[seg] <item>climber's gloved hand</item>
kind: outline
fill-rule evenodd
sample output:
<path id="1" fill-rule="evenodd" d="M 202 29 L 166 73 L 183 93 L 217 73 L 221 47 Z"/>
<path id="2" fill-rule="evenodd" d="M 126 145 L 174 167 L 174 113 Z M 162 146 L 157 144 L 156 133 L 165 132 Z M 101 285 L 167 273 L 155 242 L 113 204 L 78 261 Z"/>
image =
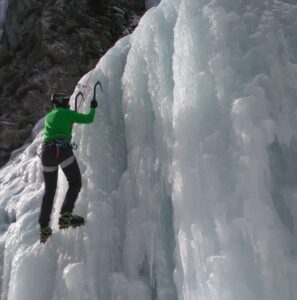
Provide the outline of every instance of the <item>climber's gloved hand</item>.
<path id="1" fill-rule="evenodd" d="M 94 98 L 91 102 L 90 107 L 93 108 L 97 108 L 97 102 Z"/>

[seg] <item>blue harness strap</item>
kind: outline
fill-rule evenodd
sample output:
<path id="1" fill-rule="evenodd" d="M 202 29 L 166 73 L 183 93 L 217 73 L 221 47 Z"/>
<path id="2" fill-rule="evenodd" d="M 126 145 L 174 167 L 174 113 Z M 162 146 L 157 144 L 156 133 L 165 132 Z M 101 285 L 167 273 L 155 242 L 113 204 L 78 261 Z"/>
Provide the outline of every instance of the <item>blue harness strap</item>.
<path id="1" fill-rule="evenodd" d="M 67 148 L 72 146 L 66 141 L 67 140 L 60 139 L 62 140 L 57 140 L 55 144 L 56 146 L 56 157 L 59 157 L 60 153 L 60 149 L 67 149 Z"/>

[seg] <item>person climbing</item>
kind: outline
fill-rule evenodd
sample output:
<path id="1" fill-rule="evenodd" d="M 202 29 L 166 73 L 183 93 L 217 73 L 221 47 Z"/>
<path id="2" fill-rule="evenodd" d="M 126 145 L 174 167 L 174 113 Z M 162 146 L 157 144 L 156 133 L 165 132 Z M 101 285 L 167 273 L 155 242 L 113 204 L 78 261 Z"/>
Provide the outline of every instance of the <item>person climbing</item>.
<path id="1" fill-rule="evenodd" d="M 84 114 L 71 110 L 69 105 L 70 97 L 62 93 L 53 94 L 51 98 L 54 108 L 46 115 L 44 123 L 44 132 L 43 141 L 41 149 L 41 157 L 42 169 L 45 185 L 45 190 L 42 202 L 39 219 L 40 229 L 40 242 L 44 243 L 52 233 L 52 229 L 49 227 L 50 217 L 52 210 L 57 185 L 58 171 L 59 164 L 66 177 L 69 185 L 60 213 L 60 216 L 58 221 L 60 229 L 65 229 L 69 227 L 74 227 L 86 224 L 84 218 L 73 213 L 74 206 L 82 185 L 81 175 L 77 161 L 73 153 L 71 141 L 72 135 L 72 127 L 74 123 L 92 123 L 95 116 L 95 110 L 97 106 L 97 102 L 95 98 L 95 94 L 96 90 L 94 88 L 94 97 L 90 105 L 90 110 L 88 114 Z"/>

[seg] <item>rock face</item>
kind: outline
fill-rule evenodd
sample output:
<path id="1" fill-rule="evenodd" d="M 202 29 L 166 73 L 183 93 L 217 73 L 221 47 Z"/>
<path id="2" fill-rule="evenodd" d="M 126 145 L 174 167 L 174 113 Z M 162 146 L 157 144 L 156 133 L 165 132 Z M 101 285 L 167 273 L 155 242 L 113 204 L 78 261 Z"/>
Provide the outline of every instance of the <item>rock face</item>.
<path id="1" fill-rule="evenodd" d="M 57 91 L 71 93 L 80 77 L 94 67 L 100 58 L 128 29 L 133 30 L 130 25 L 135 16 L 140 15 L 145 11 L 145 0 L 111 0 L 107 1 L 99 0 L 51 0 L 47 1 L 33 0 L 10 0 L 6 16 L 0 49 L 0 167 L 7 161 L 11 152 L 22 145 L 30 135 L 34 125 L 50 108 L 49 98 L 52 92 Z"/>

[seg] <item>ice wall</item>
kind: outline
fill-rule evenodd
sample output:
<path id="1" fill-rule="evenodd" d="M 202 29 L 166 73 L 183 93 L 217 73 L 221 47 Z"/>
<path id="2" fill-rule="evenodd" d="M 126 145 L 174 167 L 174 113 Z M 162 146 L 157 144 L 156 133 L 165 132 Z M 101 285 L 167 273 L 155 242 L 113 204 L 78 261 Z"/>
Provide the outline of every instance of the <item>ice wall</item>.
<path id="1" fill-rule="evenodd" d="M 86 99 L 82 104 L 82 111 L 88 111 L 94 83 L 98 80 L 102 81 L 103 94 L 98 90 L 99 103 L 94 125 L 75 125 L 74 138 L 79 147 L 76 153 L 83 176 L 83 187 L 76 206 L 76 212 L 87 218 L 87 225 L 77 230 L 60 232 L 57 228 L 58 215 L 67 186 L 63 173 L 59 174 L 59 184 L 52 221 L 54 234 L 44 246 L 39 244 L 37 223 L 43 188 L 39 159 L 36 153 L 41 142 L 40 123 L 35 129 L 33 142 L 14 154 L 11 160 L 0 172 L 0 271 L 3 275 L 0 280 L 1 300 L 79 299 L 134 300 L 280 300 L 295 300 L 297 296 L 296 235 L 295 222 L 297 215 L 296 128 L 297 90 L 296 86 L 297 68 L 296 5 L 274 0 L 245 2 L 232 0 L 163 0 L 160 4 L 147 12 L 133 34 L 121 40 L 101 60 L 96 67 L 82 78 L 72 97 L 82 90 Z"/>
<path id="2" fill-rule="evenodd" d="M 177 251 L 177 265 L 175 276 L 180 299 L 227 299 L 292 299 L 296 299 L 297 293 L 295 284 L 297 272 L 296 257 L 296 171 L 290 165 L 296 166 L 296 153 L 293 146 L 297 127 L 296 118 L 296 38 L 295 31 L 297 6 L 275 1 L 181 1 L 175 26 L 173 63 L 174 79 L 173 130 L 175 138 L 173 152 L 173 195 Z"/>

